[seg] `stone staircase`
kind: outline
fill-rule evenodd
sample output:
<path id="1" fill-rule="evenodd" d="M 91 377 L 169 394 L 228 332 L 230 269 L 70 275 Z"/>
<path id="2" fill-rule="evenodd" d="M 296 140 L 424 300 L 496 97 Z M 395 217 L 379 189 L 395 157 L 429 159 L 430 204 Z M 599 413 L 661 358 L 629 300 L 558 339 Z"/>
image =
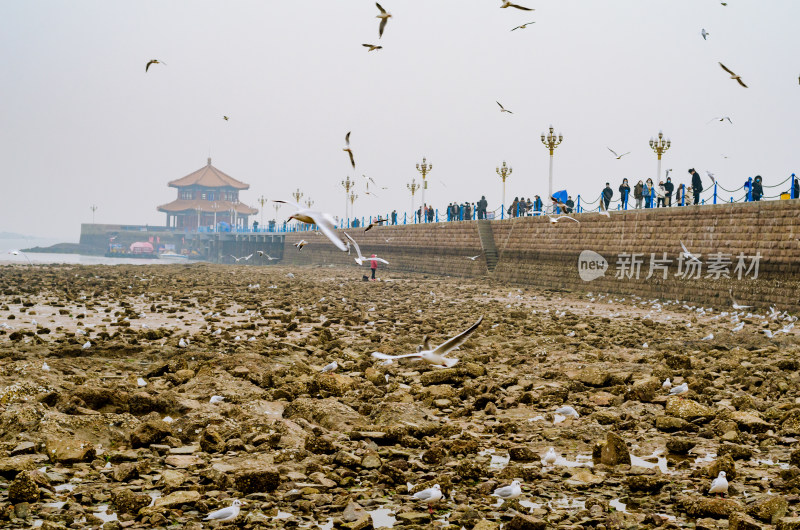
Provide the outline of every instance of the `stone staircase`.
<path id="1" fill-rule="evenodd" d="M 494 271 L 497 265 L 498 259 L 498 253 L 494 241 L 494 239 L 490 221 L 486 220 L 477 220 L 478 231 L 488 270 L 490 273 Z"/>

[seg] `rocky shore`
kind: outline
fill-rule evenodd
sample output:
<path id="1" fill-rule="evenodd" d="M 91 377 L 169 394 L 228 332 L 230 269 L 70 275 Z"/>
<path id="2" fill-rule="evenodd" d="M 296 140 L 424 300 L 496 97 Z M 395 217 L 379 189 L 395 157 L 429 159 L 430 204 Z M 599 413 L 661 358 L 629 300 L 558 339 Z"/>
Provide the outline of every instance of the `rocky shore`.
<path id="1" fill-rule="evenodd" d="M 244 267 L 195 264 L 158 266 L 0 266 L 0 526 L 7 528 L 345 528 L 590 529 L 659 528 L 800 529 L 800 346 L 792 315 L 694 306 L 683 302 L 537 291 L 491 282 L 383 272 L 383 282 L 363 282 L 358 268 Z M 370 352 L 413 353 L 426 334 L 437 345 L 482 317 L 481 327 L 454 355 L 460 362 L 445 370 L 406 358 L 390 364 L 371 358 Z M 444 494 L 432 513 L 410 495 L 438 483 Z M 490 493 L 517 478 L 522 482 L 522 496 L 502 503 Z M 236 498 L 243 504 L 231 521 L 202 521 L 208 512 L 231 505 Z M 710 482 L 724 470 L 731 485 L 724 498 L 708 494 Z M 688 382 L 689 393 L 672 397 L 662 383 L 668 378 L 673 385 Z M 556 414 L 557 407 L 573 406 L 579 417 Z M 559 456 L 551 465 L 541 459 L 551 446 Z M 339 370 L 320 373 L 333 360 Z"/>

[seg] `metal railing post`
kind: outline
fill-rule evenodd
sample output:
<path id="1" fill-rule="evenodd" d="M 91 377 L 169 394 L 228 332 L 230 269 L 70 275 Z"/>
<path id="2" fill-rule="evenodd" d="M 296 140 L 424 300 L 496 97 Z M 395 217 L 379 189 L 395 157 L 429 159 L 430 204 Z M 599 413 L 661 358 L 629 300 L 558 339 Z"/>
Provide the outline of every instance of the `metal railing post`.
<path id="1" fill-rule="evenodd" d="M 747 193 L 746 202 L 751 202 L 752 200 L 752 181 L 753 181 L 752 177 L 748 177 L 748 182 L 747 180 L 748 185 L 748 189 Z"/>
<path id="2" fill-rule="evenodd" d="M 717 183 L 715 180 L 714 185 L 714 191 L 713 200 L 713 204 L 717 205 Z"/>

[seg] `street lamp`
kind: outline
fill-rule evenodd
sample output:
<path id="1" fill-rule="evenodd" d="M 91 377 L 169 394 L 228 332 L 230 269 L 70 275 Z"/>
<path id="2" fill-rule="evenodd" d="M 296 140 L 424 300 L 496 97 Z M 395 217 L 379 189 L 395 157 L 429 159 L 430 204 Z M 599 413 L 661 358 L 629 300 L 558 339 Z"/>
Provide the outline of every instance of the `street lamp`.
<path id="1" fill-rule="evenodd" d="M 300 191 L 298 187 L 297 190 L 291 194 L 294 199 L 295 199 L 295 203 L 300 203 L 300 199 L 305 195 Z"/>
<path id="2" fill-rule="evenodd" d="M 349 197 L 350 203 L 350 212 L 353 217 L 355 217 L 354 214 L 354 210 L 353 205 L 354 201 L 358 198 L 358 195 L 354 193 L 356 192 L 351 192 Z"/>
<path id="3" fill-rule="evenodd" d="M 414 178 L 412 178 L 412 183 L 406 185 L 408 189 L 411 193 L 412 199 L 412 216 L 415 215 L 414 212 L 415 205 L 414 202 L 414 197 L 416 192 L 420 189 L 421 185 L 417 183 L 416 183 Z"/>
<path id="4" fill-rule="evenodd" d="M 197 209 L 196 207 L 197 215 L 197 229 L 198 233 L 200 231 L 201 209 L 199 206 Z"/>
<path id="5" fill-rule="evenodd" d="M 92 224 L 95 224 L 95 213 L 98 208 L 96 205 L 93 205 L 89 207 L 92 212 Z"/>
<path id="6" fill-rule="evenodd" d="M 662 131 L 659 131 L 657 140 L 651 137 L 649 143 L 650 147 L 657 155 L 657 173 L 655 182 L 656 184 L 660 181 L 661 169 L 661 162 L 662 156 L 671 146 L 671 139 L 664 139 Z"/>
<path id="7" fill-rule="evenodd" d="M 426 159 L 424 156 L 421 164 L 416 164 L 416 169 L 421 173 L 423 181 L 422 186 L 422 194 L 421 199 L 423 206 L 425 203 L 425 190 L 427 187 L 427 183 L 426 179 L 427 175 L 432 169 L 432 164 L 426 164 Z"/>
<path id="8" fill-rule="evenodd" d="M 549 149 L 550 155 L 548 191 L 548 201 L 552 196 L 553 163 L 554 150 L 559 146 L 563 139 L 563 137 L 560 132 L 557 136 L 554 133 L 554 129 L 551 124 L 549 127 L 549 134 L 541 133 L 541 142 Z"/>
<path id="9" fill-rule="evenodd" d="M 310 209 L 314 203 L 314 202 L 310 197 L 306 199 L 305 203 L 306 207 Z"/>
<path id="10" fill-rule="evenodd" d="M 218 205 L 216 202 L 212 202 L 212 207 L 214 211 L 214 227 L 213 231 L 217 233 L 217 211 Z M 263 218 L 263 213 L 262 216 Z"/>
<path id="11" fill-rule="evenodd" d="M 345 199 L 346 199 L 345 203 L 346 207 L 345 216 L 345 223 L 348 218 L 347 204 L 348 200 L 348 195 L 350 191 L 355 185 L 355 181 L 350 180 L 349 176 L 347 176 L 346 179 L 341 181 L 341 185 L 345 188 Z"/>
<path id="12" fill-rule="evenodd" d="M 257 201 L 261 206 L 260 217 L 261 215 L 261 222 L 262 228 L 264 223 L 263 220 L 263 211 L 265 206 L 268 202 L 268 200 L 262 194 Z"/>
<path id="13" fill-rule="evenodd" d="M 506 203 L 506 188 L 505 183 L 507 178 L 512 174 L 513 170 L 511 167 L 507 167 L 506 163 L 504 160 L 501 167 L 497 167 L 496 170 L 497 174 L 501 177 L 503 185 L 502 203 L 503 207 Z"/>

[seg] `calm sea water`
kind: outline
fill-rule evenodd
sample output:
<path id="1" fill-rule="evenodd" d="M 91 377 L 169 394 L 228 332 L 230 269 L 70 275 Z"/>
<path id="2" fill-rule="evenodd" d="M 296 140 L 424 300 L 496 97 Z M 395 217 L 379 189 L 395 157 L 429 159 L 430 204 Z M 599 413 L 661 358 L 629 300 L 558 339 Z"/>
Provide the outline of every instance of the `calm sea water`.
<path id="1" fill-rule="evenodd" d="M 27 253 L 24 255 L 9 255 L 6 250 L 0 257 L 0 265 L 17 264 L 29 264 L 28 257 L 33 265 L 53 264 L 70 264 L 93 265 L 120 265 L 124 264 L 133 265 L 147 265 L 156 264 L 161 265 L 179 263 L 188 263 L 188 260 L 183 261 L 152 259 L 110 258 L 102 256 L 88 256 L 76 254 L 36 253 Z"/>

